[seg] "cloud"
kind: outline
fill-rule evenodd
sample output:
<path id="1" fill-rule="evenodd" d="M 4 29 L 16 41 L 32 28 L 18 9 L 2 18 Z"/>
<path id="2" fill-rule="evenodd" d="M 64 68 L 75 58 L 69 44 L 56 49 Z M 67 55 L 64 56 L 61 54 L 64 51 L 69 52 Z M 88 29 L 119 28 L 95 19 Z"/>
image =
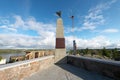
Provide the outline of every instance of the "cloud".
<path id="1" fill-rule="evenodd" d="M 55 47 L 55 28 L 56 30 L 55 24 L 49 23 L 40 22 L 36 21 L 37 20 L 33 17 L 30 17 L 24 20 L 21 16 L 17 15 L 13 15 L 15 16 L 12 18 L 16 19 L 11 23 L 4 25 L 6 24 L 2 24 L 0 27 L 0 31 L 4 30 L 2 31 L 4 32 L 0 33 L 0 48 L 37 48 L 41 49 L 45 48 L 46 49 L 50 49 Z M 113 46 L 111 47 L 120 47 L 120 42 L 116 42 L 116 43 L 111 42 L 104 36 L 100 36 L 94 37 L 90 39 L 83 39 L 76 37 L 70 36 L 70 35 L 65 37 L 66 39 L 66 46 L 67 48 L 72 47 L 73 43 L 72 44 L 73 40 L 76 40 L 77 46 L 77 47 L 82 48 L 96 48 L 109 47 Z M 26 34 L 24 33 L 23 35 L 23 32 L 27 32 L 32 34 L 31 30 L 35 31 L 37 35 L 36 36 L 28 35 L 30 34 Z M 10 33 L 8 35 L 6 32 L 6 31 Z M 10 23 L 9 19 L 8 20 Z M 108 31 L 110 31 L 109 29 Z"/>
<path id="2" fill-rule="evenodd" d="M 109 9 L 111 5 L 117 1 L 115 0 L 113 0 L 111 1 L 97 5 L 96 7 L 89 9 L 88 13 L 89 14 L 85 16 L 85 18 L 82 29 L 88 29 L 93 30 L 100 25 L 103 25 L 105 21 L 105 19 L 103 15 L 103 11 L 108 9 L 108 7 Z"/>
<path id="3" fill-rule="evenodd" d="M 105 24 L 106 20 L 104 14 L 103 15 L 104 11 L 105 11 L 109 9 L 113 3 L 114 3 L 118 0 L 111 0 L 104 3 L 101 3 L 97 5 L 92 8 L 91 7 L 88 11 L 88 14 L 84 16 L 84 19 L 82 25 L 81 23 L 81 27 L 75 26 L 74 31 L 78 31 L 89 30 L 94 30 L 98 27 Z M 72 29 L 68 28 L 66 31 L 66 33 L 68 33 L 72 32 Z"/>
<path id="4" fill-rule="evenodd" d="M 43 38 L 40 36 L 31 36 L 20 34 L 0 34 L 0 48 L 31 48 L 46 49 L 52 49 L 50 48 L 54 49 L 55 45 L 55 37 L 51 37 L 51 36 L 47 38 Z M 120 47 L 120 42 L 118 42 L 114 43 L 109 40 L 104 36 L 99 36 L 89 39 L 83 39 L 71 36 L 64 37 L 66 38 L 66 48 L 72 48 L 73 42 L 73 40 L 76 40 L 77 46 L 79 48 L 97 48 L 110 47 L 114 48 L 115 47 Z"/>
<path id="5" fill-rule="evenodd" d="M 101 32 L 103 33 L 115 33 L 120 31 L 117 29 L 106 29 Z"/>
<path id="6" fill-rule="evenodd" d="M 1 29 L 5 32 L 10 32 L 8 31 L 13 32 L 17 32 L 17 29 L 10 27 L 5 26 L 7 25 L 2 25 L 1 27 L 0 25 L 0 29 Z"/>
<path id="7" fill-rule="evenodd" d="M 104 36 L 99 36 L 89 39 L 83 39 L 71 36 L 67 36 L 69 37 L 66 37 L 66 43 L 67 41 L 66 45 L 68 48 L 72 48 L 73 46 L 72 47 L 73 43 L 73 40 L 76 40 L 77 47 L 80 48 L 90 48 L 95 49 L 93 48 L 97 49 L 95 48 L 101 48 L 105 47 L 109 48 L 113 47 L 111 48 L 120 47 L 120 45 L 117 44 L 120 44 L 120 42 L 116 42 L 116 44 L 114 41 L 114 43 L 109 40 Z"/>
<path id="8" fill-rule="evenodd" d="M 0 25 L 3 24 L 7 24 L 5 25 L 9 24 L 9 22 L 8 17 L 0 17 Z"/>
<path id="9" fill-rule="evenodd" d="M 90 12 L 88 16 L 85 16 L 85 21 L 84 19 L 83 27 L 80 29 L 88 29 L 93 30 L 99 25 L 100 25 L 104 24 L 105 20 L 103 16 L 103 14 L 102 16 L 99 12 L 98 14 L 95 10 L 95 12 Z"/>
<path id="10" fill-rule="evenodd" d="M 0 48 L 40 48 L 45 49 L 50 48 L 54 48 L 55 40 L 52 40 L 48 38 L 44 38 L 44 40 L 42 37 L 38 36 L 31 36 L 19 34 L 0 34 Z"/>
<path id="11" fill-rule="evenodd" d="M 21 16 L 17 15 L 15 15 L 12 17 L 14 21 L 13 22 L 13 23 L 6 24 L 8 25 L 2 23 L 2 25 L 0 27 L 0 31 L 2 31 L 2 33 L 0 35 L 0 48 L 4 48 L 2 47 L 7 48 L 54 48 L 55 42 L 55 25 L 51 23 L 46 23 L 35 21 L 37 20 L 33 17 L 30 17 L 24 20 Z M 31 34 L 33 34 L 31 31 L 37 32 L 34 34 L 38 36 L 31 36 Z M 10 23 L 9 19 L 8 20 Z M 29 34 L 26 34 L 27 33 Z"/>
<path id="12" fill-rule="evenodd" d="M 19 27 L 25 27 L 23 19 L 22 20 L 21 16 L 17 15 L 12 16 L 15 18 L 15 22 L 16 23 L 12 24 L 12 27 L 18 28 Z"/>

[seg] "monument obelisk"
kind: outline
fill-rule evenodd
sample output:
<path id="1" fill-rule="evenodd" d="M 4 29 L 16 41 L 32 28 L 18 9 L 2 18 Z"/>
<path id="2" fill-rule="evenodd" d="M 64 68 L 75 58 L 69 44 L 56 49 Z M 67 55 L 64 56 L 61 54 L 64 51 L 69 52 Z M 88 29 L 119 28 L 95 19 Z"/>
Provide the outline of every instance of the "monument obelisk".
<path id="1" fill-rule="evenodd" d="M 57 23 L 56 34 L 56 40 L 55 53 L 55 63 L 66 63 L 66 51 L 65 44 L 64 31 L 63 22 L 61 16 L 61 11 L 55 13 L 60 17 L 57 19 Z"/>

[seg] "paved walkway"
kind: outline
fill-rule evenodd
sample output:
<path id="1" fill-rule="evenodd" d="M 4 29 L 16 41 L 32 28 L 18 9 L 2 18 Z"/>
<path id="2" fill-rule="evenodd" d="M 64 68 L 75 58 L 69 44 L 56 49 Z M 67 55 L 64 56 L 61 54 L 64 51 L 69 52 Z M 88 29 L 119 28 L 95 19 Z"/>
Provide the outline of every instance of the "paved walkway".
<path id="1" fill-rule="evenodd" d="M 23 79 L 26 80 L 114 80 L 109 78 L 108 78 L 104 76 L 102 76 L 98 74 L 91 72 L 89 72 L 85 70 L 79 68 L 66 64 L 62 65 L 64 64 L 60 65 L 54 65 L 45 70 L 41 71 L 39 71 L 36 73 L 27 78 Z"/>

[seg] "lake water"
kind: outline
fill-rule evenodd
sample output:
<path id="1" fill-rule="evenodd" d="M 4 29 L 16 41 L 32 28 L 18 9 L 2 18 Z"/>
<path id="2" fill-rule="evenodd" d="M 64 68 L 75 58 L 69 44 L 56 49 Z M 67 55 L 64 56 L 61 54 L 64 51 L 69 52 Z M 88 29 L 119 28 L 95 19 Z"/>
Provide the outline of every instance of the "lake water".
<path id="1" fill-rule="evenodd" d="M 9 62 L 10 58 L 10 56 L 20 56 L 25 55 L 25 52 L 21 52 L 23 53 L 1 53 L 0 56 L 1 56 L 6 59 L 7 62 Z"/>

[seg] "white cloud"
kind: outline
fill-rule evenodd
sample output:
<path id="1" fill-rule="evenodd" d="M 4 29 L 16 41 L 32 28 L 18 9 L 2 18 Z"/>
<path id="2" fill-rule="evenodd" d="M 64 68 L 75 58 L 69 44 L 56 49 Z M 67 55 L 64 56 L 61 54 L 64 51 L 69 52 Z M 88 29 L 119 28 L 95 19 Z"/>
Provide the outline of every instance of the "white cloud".
<path id="1" fill-rule="evenodd" d="M 0 48 L 43 48 L 41 49 L 46 48 L 54 48 L 55 37 L 54 40 L 51 38 L 50 39 L 48 38 L 43 39 L 42 37 L 38 36 L 31 36 L 19 34 L 0 34 Z"/>
<path id="2" fill-rule="evenodd" d="M 17 29 L 11 27 L 7 27 L 7 25 L 2 25 L 4 26 L 0 26 L 0 29 L 4 30 L 4 32 L 10 32 L 8 31 L 13 32 L 17 32 Z"/>
<path id="3" fill-rule="evenodd" d="M 101 32 L 103 33 L 115 33 L 120 31 L 117 29 L 106 29 Z"/>
<path id="4" fill-rule="evenodd" d="M 0 48 L 43 48 L 41 49 L 45 48 L 47 49 L 48 48 L 54 48 L 55 46 L 55 28 L 56 30 L 55 24 L 39 22 L 33 17 L 29 17 L 28 19 L 24 20 L 23 20 L 21 16 L 15 15 L 14 18 L 15 18 L 15 22 L 14 22 L 10 24 L 10 23 L 6 25 L 4 23 L 1 27 L 0 25 L 0 30 L 5 30 L 1 35 L 0 33 Z M 81 48 L 99 48 L 112 46 L 113 47 L 120 47 L 120 43 L 118 42 L 114 43 L 110 42 L 107 38 L 103 36 L 99 36 L 94 38 L 88 39 L 90 40 L 86 39 L 83 39 L 71 36 L 67 36 L 66 39 L 66 47 L 69 48 L 67 47 L 72 47 L 72 44 L 73 40 L 76 40 L 77 46 Z M 33 30 L 37 32 L 38 34 L 37 36 L 33 36 L 25 34 L 23 34 L 19 32 L 20 33 L 16 32 L 20 29 L 24 32 L 24 31 L 26 32 L 30 30 Z M 12 33 L 8 34 L 6 32 L 6 31 L 10 32 Z M 14 30 L 14 34 L 13 32 Z"/>
<path id="5" fill-rule="evenodd" d="M 104 36 L 99 36 L 89 39 L 83 39 L 71 36 L 67 36 L 69 37 L 66 37 L 66 46 L 69 47 L 74 47 L 72 46 L 73 44 L 73 40 L 76 40 L 77 47 L 80 48 L 98 48 L 109 47 L 116 48 L 114 47 L 119 47 L 118 43 L 120 44 L 120 42 L 115 42 L 117 43 L 114 43 L 109 40 Z"/>
<path id="6" fill-rule="evenodd" d="M 21 16 L 16 15 L 12 16 L 15 18 L 15 22 L 12 26 L 12 27 L 16 27 L 16 28 L 20 27 L 24 27 L 24 22 L 22 18 L 21 17 Z"/>
<path id="7" fill-rule="evenodd" d="M 0 17 L 0 24 L 6 24 L 6 25 L 10 23 L 8 19 L 8 17 Z"/>
<path id="8" fill-rule="evenodd" d="M 82 26 L 80 27 L 76 27 L 76 25 L 74 31 L 90 30 L 95 30 L 98 26 L 103 25 L 104 25 L 104 24 L 106 21 L 105 16 L 104 18 L 103 12 L 111 7 L 111 5 L 117 1 L 118 0 L 113 0 L 103 3 L 97 5 L 92 8 L 91 7 L 88 11 L 88 14 L 84 16 L 84 20 Z M 72 32 L 72 31 L 69 27 L 66 31 L 67 33 Z"/>
<path id="9" fill-rule="evenodd" d="M 103 13 L 103 11 L 109 7 L 110 7 L 110 5 L 114 2 L 106 2 L 108 3 L 103 3 L 98 5 L 95 7 L 90 9 L 88 14 L 89 15 L 85 16 L 84 24 L 83 22 L 83 28 L 81 29 L 88 29 L 93 30 L 98 26 L 104 24 L 105 20 L 105 19 L 102 13 Z"/>
<path id="10" fill-rule="evenodd" d="M 3 31 L 1 35 L 0 33 L 0 48 L 4 48 L 2 47 L 7 48 L 54 48 L 55 42 L 55 25 L 50 23 L 46 23 L 35 21 L 37 20 L 33 17 L 29 17 L 28 19 L 24 20 L 23 20 L 21 16 L 17 15 L 15 15 L 12 17 L 16 20 L 12 23 L 10 23 L 6 25 L 2 23 L 2 26 L 0 26 L 0 31 Z M 22 34 L 22 32 L 26 32 L 31 33 L 30 30 L 32 30 L 36 32 L 37 34 L 38 32 L 38 36 L 36 37 L 35 35 L 35 37 L 30 35 L 30 36 L 26 34 Z M 7 31 L 10 34 L 6 34 Z M 18 32 L 19 30 L 19 34 Z M 8 20 L 9 22 L 9 19 Z"/>

